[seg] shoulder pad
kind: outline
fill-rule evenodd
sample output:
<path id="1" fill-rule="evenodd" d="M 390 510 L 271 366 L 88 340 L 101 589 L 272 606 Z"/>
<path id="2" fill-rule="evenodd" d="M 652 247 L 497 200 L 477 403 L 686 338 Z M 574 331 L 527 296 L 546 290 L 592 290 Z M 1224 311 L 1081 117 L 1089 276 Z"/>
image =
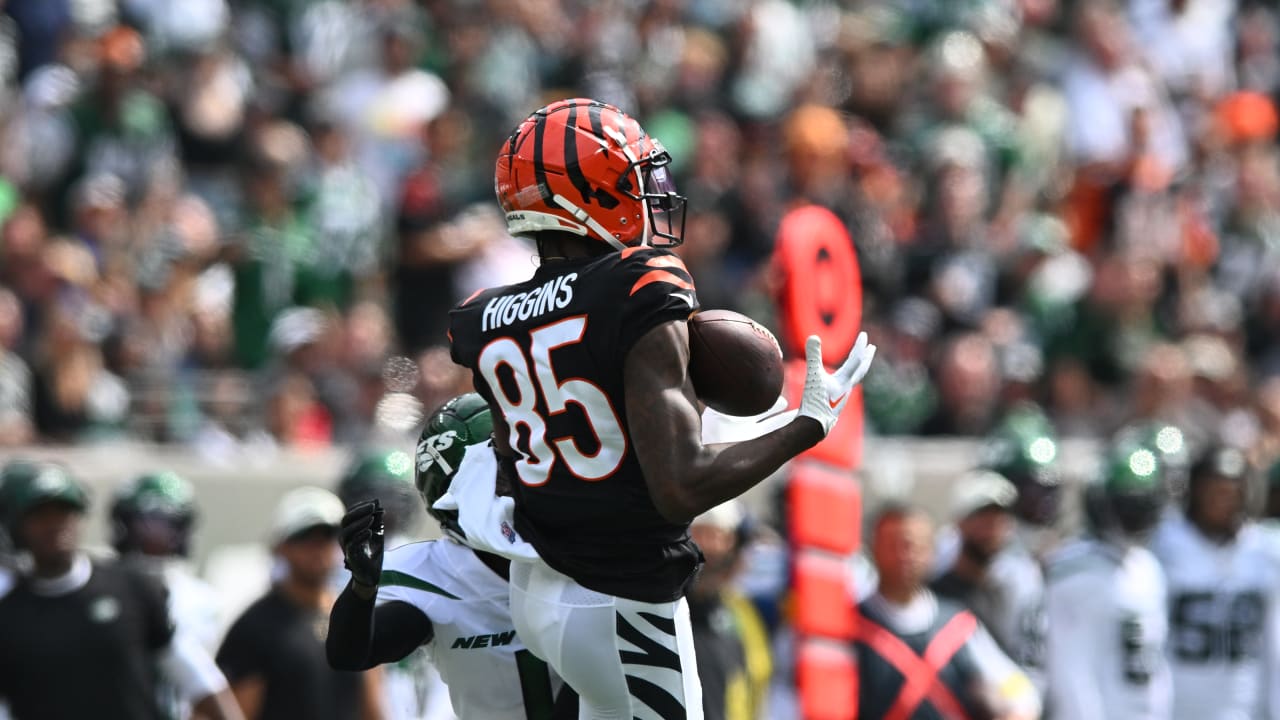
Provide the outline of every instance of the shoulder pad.
<path id="1" fill-rule="evenodd" d="M 666 249 L 643 246 L 628 248 L 619 253 L 619 266 L 631 275 L 636 275 L 629 289 L 628 295 L 635 295 L 647 286 L 659 283 L 666 284 L 682 290 L 695 291 L 693 278 L 679 256 Z"/>

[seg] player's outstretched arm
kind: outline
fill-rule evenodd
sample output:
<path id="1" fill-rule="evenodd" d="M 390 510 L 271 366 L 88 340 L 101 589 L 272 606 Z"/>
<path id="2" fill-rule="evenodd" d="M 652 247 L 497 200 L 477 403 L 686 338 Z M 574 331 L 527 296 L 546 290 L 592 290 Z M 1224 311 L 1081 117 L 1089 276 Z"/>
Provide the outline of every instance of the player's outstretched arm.
<path id="1" fill-rule="evenodd" d="M 383 513 L 378 500 L 355 504 L 344 516 L 340 529 L 340 542 L 352 579 L 340 594 L 331 611 L 329 632 L 326 638 L 326 657 L 333 668 L 346 671 L 366 670 L 381 664 L 400 660 L 431 638 L 433 629 L 429 619 L 417 608 L 405 602 L 394 601 L 375 608 L 377 590 L 383 557 Z"/>
<path id="2" fill-rule="evenodd" d="M 822 440 L 846 402 L 849 390 L 860 380 L 875 351 L 863 338 L 845 366 L 832 375 L 821 368 L 819 343 L 811 337 L 811 360 L 817 361 L 817 369 L 811 369 L 800 413 L 793 421 L 760 437 L 739 443 L 710 446 L 702 444 L 701 421 L 694 389 L 688 373 L 689 348 L 687 324 L 681 320 L 660 324 L 640 338 L 627 354 L 624 371 L 627 418 L 631 439 L 655 506 L 671 522 L 685 522 L 727 500 L 740 495 L 778 469 L 783 463 Z"/>
<path id="3" fill-rule="evenodd" d="M 429 619 L 417 608 L 405 602 L 393 601 L 374 608 L 374 597 L 364 598 L 355 593 L 350 582 L 340 594 L 331 611 L 329 633 L 326 639 L 326 653 L 329 663 L 334 669 L 346 671 L 362 671 L 387 663 L 399 661 L 433 637 L 433 628 Z"/>

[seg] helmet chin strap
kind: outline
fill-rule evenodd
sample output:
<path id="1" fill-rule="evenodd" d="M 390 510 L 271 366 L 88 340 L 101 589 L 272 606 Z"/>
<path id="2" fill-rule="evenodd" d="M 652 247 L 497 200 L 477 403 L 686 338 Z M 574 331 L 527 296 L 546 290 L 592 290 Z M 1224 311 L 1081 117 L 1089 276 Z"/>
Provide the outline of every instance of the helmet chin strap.
<path id="1" fill-rule="evenodd" d="M 600 239 L 608 243 L 616 249 L 621 250 L 627 248 L 584 210 L 560 194 L 555 194 L 552 199 L 555 203 L 572 214 L 576 219 L 588 228 Z"/>

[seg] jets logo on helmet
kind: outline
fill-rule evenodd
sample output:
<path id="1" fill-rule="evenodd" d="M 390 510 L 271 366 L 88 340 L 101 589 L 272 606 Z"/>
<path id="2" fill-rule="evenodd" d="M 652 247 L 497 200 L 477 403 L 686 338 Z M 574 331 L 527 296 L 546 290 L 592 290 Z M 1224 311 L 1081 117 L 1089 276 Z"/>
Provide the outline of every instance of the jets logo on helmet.
<path id="1" fill-rule="evenodd" d="M 671 158 L 661 143 L 646 134 L 638 123 L 613 105 L 580 98 L 558 101 L 536 111 L 516 128 L 499 153 L 495 171 L 495 192 L 506 214 L 509 232 L 516 235 L 558 230 L 597 239 L 619 250 L 637 244 L 678 245 L 683 241 L 685 198 L 677 193 L 668 168 Z"/>
<path id="2" fill-rule="evenodd" d="M 438 465 L 441 471 L 451 475 L 456 469 L 441 452 L 451 448 L 458 437 L 458 433 L 452 429 L 443 433 L 422 439 L 417 448 L 417 468 L 419 472 L 426 472 L 433 464 Z"/>
<path id="3" fill-rule="evenodd" d="M 478 393 L 468 393 L 451 399 L 433 412 L 422 431 L 417 447 L 415 482 L 430 515 L 437 520 L 444 532 L 457 540 L 465 542 L 466 537 L 459 523 L 457 510 L 438 510 L 433 505 L 447 492 L 469 446 L 488 441 L 494 427 L 487 402 Z"/>

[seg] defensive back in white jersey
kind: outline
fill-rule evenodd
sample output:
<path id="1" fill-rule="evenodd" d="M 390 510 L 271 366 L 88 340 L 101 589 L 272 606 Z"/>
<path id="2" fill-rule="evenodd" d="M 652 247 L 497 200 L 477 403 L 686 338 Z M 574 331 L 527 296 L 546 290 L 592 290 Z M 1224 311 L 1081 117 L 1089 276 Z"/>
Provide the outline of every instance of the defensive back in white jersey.
<path id="1" fill-rule="evenodd" d="M 550 707 L 530 708 L 525 703 L 550 703 L 562 684 L 542 661 L 528 651 L 517 636 L 509 610 L 509 584 L 478 559 L 474 551 L 448 538 L 399 546 L 386 553 L 377 599 L 378 605 L 396 600 L 414 605 L 430 619 L 435 633 L 424 647 L 448 689 L 454 713 L 461 718 L 512 720 L 550 716 Z"/>
<path id="2" fill-rule="evenodd" d="M 1277 636 L 1277 594 L 1280 590 L 1280 573 L 1257 528 L 1246 525 L 1232 542 L 1223 544 L 1210 541 L 1180 514 L 1164 520 L 1151 545 L 1163 567 L 1167 579 L 1170 620 L 1169 656 L 1174 689 L 1173 712 L 1174 720 L 1239 720 L 1279 717 L 1280 684 L 1274 678 L 1280 656 L 1280 640 Z"/>

